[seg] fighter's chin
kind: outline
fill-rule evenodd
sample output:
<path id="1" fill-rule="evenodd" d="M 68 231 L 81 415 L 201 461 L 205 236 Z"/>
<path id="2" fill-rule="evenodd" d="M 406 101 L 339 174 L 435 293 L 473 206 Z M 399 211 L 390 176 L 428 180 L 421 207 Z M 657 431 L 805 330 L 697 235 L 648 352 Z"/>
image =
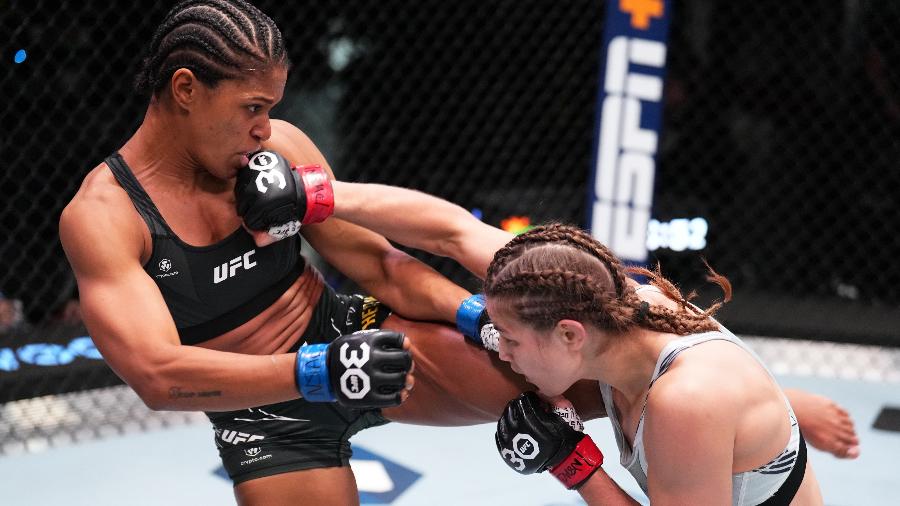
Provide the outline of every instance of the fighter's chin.
<path id="1" fill-rule="evenodd" d="M 249 165 L 249 159 L 246 153 L 237 153 L 229 158 L 227 162 L 221 165 L 222 169 L 219 173 L 214 175 L 222 179 L 230 179 L 236 177 L 236 176 L 240 170 Z"/>
<path id="2" fill-rule="evenodd" d="M 217 179 L 224 181 L 235 178 L 237 174 L 241 167 L 233 163 L 218 165 L 215 170 L 210 170 L 208 171 L 210 175 Z"/>
<path id="3" fill-rule="evenodd" d="M 551 398 L 562 395 L 565 390 L 562 390 L 558 387 L 551 387 L 547 385 L 542 386 L 535 384 L 536 389 L 537 387 L 536 393 L 545 398 Z"/>

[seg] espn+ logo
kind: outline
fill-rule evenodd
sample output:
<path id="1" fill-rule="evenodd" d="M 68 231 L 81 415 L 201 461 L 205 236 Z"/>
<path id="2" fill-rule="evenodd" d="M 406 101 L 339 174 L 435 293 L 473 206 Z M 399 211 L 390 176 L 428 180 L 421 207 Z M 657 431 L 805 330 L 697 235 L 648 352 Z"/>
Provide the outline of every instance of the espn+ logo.
<path id="1" fill-rule="evenodd" d="M 655 171 L 655 158 L 658 148 L 658 134 L 656 129 L 643 127 L 641 123 L 645 107 L 655 110 L 661 110 L 663 83 L 661 70 L 666 66 L 666 42 L 639 35 L 650 28 L 651 18 L 663 17 L 665 7 L 663 0 L 618 0 L 618 14 L 629 16 L 628 26 L 618 28 L 626 32 L 612 37 L 606 47 L 606 68 L 603 86 L 604 97 L 601 105 L 599 147 L 595 171 L 594 197 L 591 220 L 593 235 L 609 246 L 619 255 L 629 260 L 644 261 L 647 257 L 647 229 L 650 219 Z"/>

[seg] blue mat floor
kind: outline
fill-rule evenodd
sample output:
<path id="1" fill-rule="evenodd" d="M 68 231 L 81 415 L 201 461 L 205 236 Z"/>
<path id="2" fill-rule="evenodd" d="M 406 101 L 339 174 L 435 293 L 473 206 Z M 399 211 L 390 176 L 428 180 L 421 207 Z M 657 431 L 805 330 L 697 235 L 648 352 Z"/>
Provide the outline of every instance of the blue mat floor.
<path id="1" fill-rule="evenodd" d="M 0 457 L 1 505 L 127 505 L 131 506 L 154 505 L 188 506 L 234 504 L 230 483 L 223 478 L 208 424 L 199 424 L 116 437 L 24 455 Z M 495 453 L 492 424 L 461 428 L 438 428 L 393 424 L 362 432 L 354 438 L 355 454 L 353 463 L 358 479 L 363 504 L 415 505 L 420 506 L 515 504 L 519 505 L 556 506 L 584 504 L 577 494 L 564 490 L 552 477 L 545 475 L 522 477 L 509 470 Z M 852 461 L 841 460 L 812 449 L 810 456 L 829 506 L 897 505 L 900 473 L 893 467 L 900 452 L 900 433 L 871 429 L 871 425 L 883 405 L 900 406 L 900 389 L 894 384 L 787 376 L 778 377 L 784 387 L 799 387 L 832 397 L 852 413 L 861 437 L 862 457 Z M 588 422 L 587 428 L 606 455 L 605 469 L 632 495 L 647 503 L 629 475 L 618 464 L 618 455 L 607 420 Z"/>

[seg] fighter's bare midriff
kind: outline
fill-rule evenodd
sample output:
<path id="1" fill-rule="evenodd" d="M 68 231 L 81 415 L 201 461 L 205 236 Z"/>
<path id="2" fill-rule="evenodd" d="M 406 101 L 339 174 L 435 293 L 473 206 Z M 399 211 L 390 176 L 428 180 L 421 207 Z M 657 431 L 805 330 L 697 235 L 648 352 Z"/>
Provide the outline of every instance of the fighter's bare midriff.
<path id="1" fill-rule="evenodd" d="M 249 321 L 230 331 L 197 345 L 209 349 L 238 353 L 258 355 L 287 353 L 305 331 L 311 319 L 314 309 L 323 289 L 323 280 L 314 268 L 307 266 L 303 274 L 269 307 Z"/>

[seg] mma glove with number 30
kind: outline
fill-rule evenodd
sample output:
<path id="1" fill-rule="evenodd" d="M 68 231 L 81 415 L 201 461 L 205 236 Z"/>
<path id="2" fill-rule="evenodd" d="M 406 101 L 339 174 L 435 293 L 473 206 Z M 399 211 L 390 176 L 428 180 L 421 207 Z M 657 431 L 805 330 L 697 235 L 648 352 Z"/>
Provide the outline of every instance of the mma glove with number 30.
<path id="1" fill-rule="evenodd" d="M 521 474 L 530 474 L 548 470 L 569 489 L 579 488 L 603 463 L 603 455 L 589 436 L 571 426 L 580 425 L 579 421 L 566 421 L 533 392 L 526 392 L 509 402 L 498 422 L 495 438 L 498 451 L 508 466 Z"/>
<path id="2" fill-rule="evenodd" d="M 291 166 L 284 157 L 274 151 L 260 151 L 249 156 L 249 164 L 238 171 L 234 190 L 238 215 L 242 217 L 246 227 L 252 230 L 267 232 L 272 239 L 279 240 L 296 234 L 302 224 L 311 224 L 323 221 L 333 213 L 334 199 L 332 187 L 326 171 L 320 165 Z"/>
<path id="3" fill-rule="evenodd" d="M 346 407 L 357 409 L 391 407 L 401 404 L 401 394 L 406 385 L 406 377 L 413 367 L 412 352 L 403 349 L 404 334 L 388 330 L 367 330 L 339 337 L 328 344 L 305 345 L 297 352 L 296 378 L 298 389 L 305 400 L 312 402 L 336 402 Z"/>

